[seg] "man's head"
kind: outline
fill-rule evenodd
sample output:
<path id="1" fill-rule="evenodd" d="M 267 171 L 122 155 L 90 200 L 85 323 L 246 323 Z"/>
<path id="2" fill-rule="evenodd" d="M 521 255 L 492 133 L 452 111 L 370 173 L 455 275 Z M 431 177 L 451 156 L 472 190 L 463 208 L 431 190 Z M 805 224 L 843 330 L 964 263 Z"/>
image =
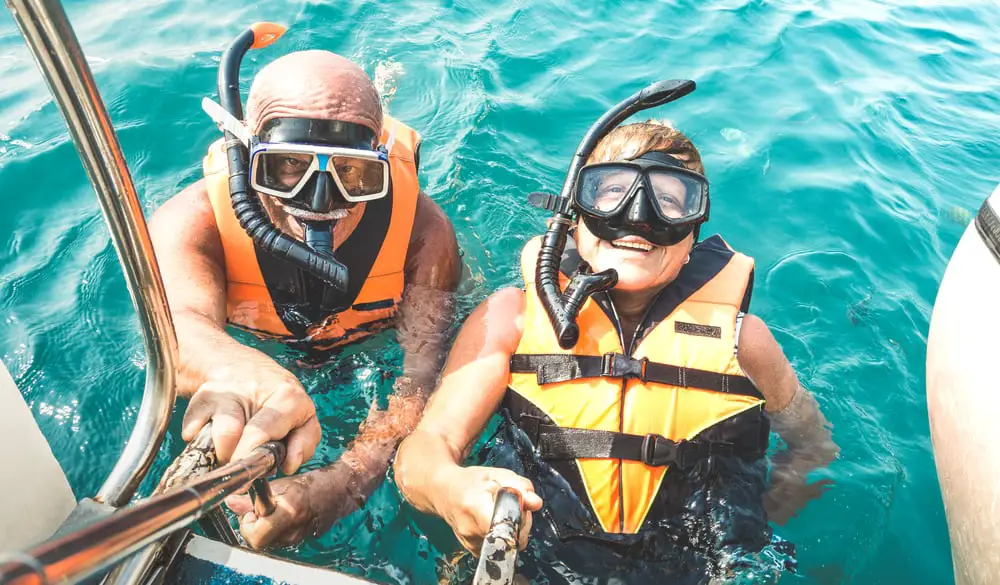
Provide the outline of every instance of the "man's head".
<path id="1" fill-rule="evenodd" d="M 311 50 L 288 54 L 267 65 L 255 77 L 247 102 L 246 117 L 248 126 L 266 148 L 251 164 L 254 184 L 276 223 L 286 232 L 299 232 L 302 227 L 290 221 L 288 215 L 307 221 L 335 220 L 362 213 L 364 205 L 357 202 L 375 194 L 387 186 L 387 164 L 380 160 L 376 149 L 382 128 L 382 109 L 378 92 L 364 71 L 348 59 L 327 51 Z M 366 151 L 370 159 L 337 155 L 337 148 Z M 332 174 L 316 171 L 331 170 Z"/>
<path id="2" fill-rule="evenodd" d="M 254 134 L 259 133 L 266 122 L 278 118 L 306 118 L 347 122 L 368 127 L 377 137 L 381 131 L 383 114 L 378 92 L 365 72 L 350 60 L 328 51 L 310 50 L 291 53 L 281 57 L 264 67 L 256 76 L 251 87 L 246 108 L 247 122 Z"/>
<path id="3" fill-rule="evenodd" d="M 603 223 L 619 221 L 624 217 L 632 224 L 650 222 L 655 225 L 657 214 L 673 219 L 680 219 L 695 212 L 703 205 L 707 206 L 707 187 L 702 184 L 703 177 L 693 176 L 692 171 L 703 176 L 704 170 L 700 155 L 689 139 L 677 130 L 661 122 L 652 120 L 615 128 L 599 142 L 586 164 L 627 163 L 620 166 L 611 165 L 582 172 L 577 197 L 589 197 L 588 204 L 598 211 L 613 212 L 619 207 L 625 210 Z M 581 257 L 597 271 L 614 267 L 619 277 L 617 288 L 621 290 L 639 290 L 660 287 L 672 281 L 686 262 L 694 240 L 693 230 L 677 241 L 660 246 L 637 233 L 624 234 L 635 230 L 617 229 L 621 234 L 614 237 L 595 235 L 589 224 L 599 224 L 601 220 L 585 217 L 577 228 L 577 242 Z M 636 190 L 652 191 L 647 196 Z"/>

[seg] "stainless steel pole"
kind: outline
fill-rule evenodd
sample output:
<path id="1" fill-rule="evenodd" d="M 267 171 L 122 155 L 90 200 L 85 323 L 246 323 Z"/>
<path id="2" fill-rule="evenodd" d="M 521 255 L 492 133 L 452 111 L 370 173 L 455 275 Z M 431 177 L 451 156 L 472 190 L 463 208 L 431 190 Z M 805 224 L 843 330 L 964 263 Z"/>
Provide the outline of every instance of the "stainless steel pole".
<path id="1" fill-rule="evenodd" d="M 59 0 L 5 0 L 48 84 L 55 99 L 66 120 L 84 167 L 97 193 L 141 326 L 147 358 L 145 389 L 136 422 L 123 453 L 98 493 L 97 499 L 117 508 L 123 505 L 132 497 L 153 461 L 166 431 L 175 398 L 176 337 L 160 274 L 136 190 L 106 109 L 80 46 Z"/>
<path id="2" fill-rule="evenodd" d="M 209 421 L 167 469 L 152 496 L 156 496 L 175 488 L 192 482 L 204 475 L 211 472 L 215 465 L 216 457 L 212 436 L 212 423 Z M 186 538 L 178 538 L 178 532 L 169 537 L 150 544 L 121 563 L 111 570 L 103 581 L 103 585 L 137 585 L 151 582 L 149 578 L 158 566 L 166 570 L 166 566 L 182 546 Z M 223 511 L 218 506 L 201 518 L 199 522 L 208 537 L 218 540 L 237 548 L 240 544 Z M 210 526 L 204 527 L 207 522 Z"/>
<path id="3" fill-rule="evenodd" d="M 231 463 L 194 481 L 143 501 L 85 526 L 71 533 L 49 540 L 23 553 L 0 558 L 0 585 L 29 585 L 51 583 L 74 583 L 108 568 L 151 543 L 183 528 L 217 507 L 229 495 L 244 491 L 256 480 L 273 473 L 285 457 L 285 447 L 282 443 L 271 442 L 258 447 L 245 459 Z"/>
<path id="4" fill-rule="evenodd" d="M 473 580 L 473 585 L 512 585 L 516 576 L 516 563 L 518 551 L 518 536 L 523 522 L 523 505 L 520 493 L 511 488 L 500 488 L 495 497 L 495 506 L 490 528 L 484 539 L 476 571 Z"/>

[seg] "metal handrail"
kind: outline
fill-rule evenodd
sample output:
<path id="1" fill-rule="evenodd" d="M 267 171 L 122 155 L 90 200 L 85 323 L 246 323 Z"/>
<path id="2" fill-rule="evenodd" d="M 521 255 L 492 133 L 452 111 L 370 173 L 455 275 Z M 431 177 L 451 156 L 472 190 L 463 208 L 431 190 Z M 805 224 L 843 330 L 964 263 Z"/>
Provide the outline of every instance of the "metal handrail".
<path id="1" fill-rule="evenodd" d="M 104 585 L 138 585 L 142 583 L 153 583 L 157 581 L 147 578 L 159 568 L 164 570 L 186 540 L 186 535 L 175 533 L 164 539 L 150 544 L 111 570 L 103 581 Z M 217 460 L 212 435 L 212 424 L 210 420 L 167 469 L 152 495 L 155 496 L 192 481 L 212 471 Z M 206 536 L 235 547 L 241 545 L 221 508 L 217 507 L 198 521 Z"/>
<path id="2" fill-rule="evenodd" d="M 0 585 L 34 585 L 50 583 L 74 583 L 110 567 L 149 544 L 186 526 L 217 507 L 227 496 L 247 490 L 250 486 L 272 474 L 285 458 L 285 448 L 282 443 L 271 442 L 258 447 L 245 459 L 231 463 L 192 482 L 141 502 L 63 536 L 49 540 L 28 551 L 0 560 Z"/>
<path id="3" fill-rule="evenodd" d="M 473 585 L 511 585 L 516 575 L 516 563 L 518 551 L 518 537 L 523 521 L 523 502 L 519 492 L 511 488 L 500 488 L 495 497 L 495 505 L 490 527 L 483 542 L 476 571 L 473 580 Z"/>
<path id="4" fill-rule="evenodd" d="M 175 370 L 177 362 L 177 341 L 160 273 L 135 187 L 108 114 L 76 36 L 59 0 L 5 0 L 57 103 L 64 116 L 84 167 L 95 189 L 116 250 L 141 327 L 147 360 L 145 389 L 136 422 L 122 455 L 98 492 L 97 500 L 119 508 L 130 500 L 149 468 L 165 435 L 175 398 Z"/>

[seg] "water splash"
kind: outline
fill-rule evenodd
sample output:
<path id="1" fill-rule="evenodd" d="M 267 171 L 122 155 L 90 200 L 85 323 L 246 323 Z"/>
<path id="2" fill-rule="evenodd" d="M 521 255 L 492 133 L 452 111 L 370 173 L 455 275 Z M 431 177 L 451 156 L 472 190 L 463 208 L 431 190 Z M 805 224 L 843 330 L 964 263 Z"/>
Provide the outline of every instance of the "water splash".
<path id="1" fill-rule="evenodd" d="M 391 103 L 396 93 L 399 80 L 405 72 L 405 68 L 402 64 L 391 59 L 380 61 L 376 64 L 373 79 L 373 84 L 381 97 L 385 110 L 388 111 Z"/>

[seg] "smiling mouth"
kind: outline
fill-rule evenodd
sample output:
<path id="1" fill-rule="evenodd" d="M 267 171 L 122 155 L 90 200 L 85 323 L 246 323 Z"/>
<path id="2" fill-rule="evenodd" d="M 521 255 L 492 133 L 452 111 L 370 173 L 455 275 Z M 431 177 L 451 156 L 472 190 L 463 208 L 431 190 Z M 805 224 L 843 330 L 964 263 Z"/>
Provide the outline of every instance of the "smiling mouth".
<path id="1" fill-rule="evenodd" d="M 346 208 L 339 209 L 335 209 L 329 212 L 323 213 L 319 213 L 298 209 L 287 205 L 284 210 L 295 219 L 300 221 L 331 221 L 343 219 L 350 214 L 350 210 Z"/>
<path id="2" fill-rule="evenodd" d="M 617 249 L 645 252 L 649 252 L 653 250 L 654 246 L 648 242 L 636 240 L 617 240 L 610 242 L 611 246 Z"/>

